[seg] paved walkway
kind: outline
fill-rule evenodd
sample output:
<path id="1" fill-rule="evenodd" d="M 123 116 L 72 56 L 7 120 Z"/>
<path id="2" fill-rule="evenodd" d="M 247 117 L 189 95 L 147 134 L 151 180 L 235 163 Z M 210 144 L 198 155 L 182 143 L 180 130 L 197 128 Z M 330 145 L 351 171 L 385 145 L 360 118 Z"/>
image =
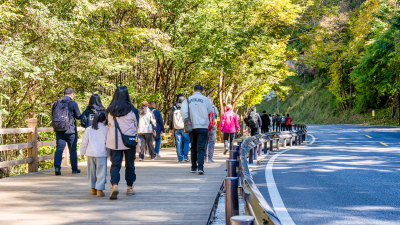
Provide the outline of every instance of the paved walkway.
<path id="1" fill-rule="evenodd" d="M 190 174 L 190 163 L 178 164 L 174 149 L 161 149 L 161 158 L 154 161 L 148 160 L 143 162 L 135 161 L 137 178 L 135 185 L 136 195 L 130 196 L 125 196 L 126 184 L 123 173 L 121 176 L 119 200 L 112 201 L 107 198 L 100 198 L 90 195 L 85 164 L 79 165 L 83 173 L 72 176 L 70 168 L 63 168 L 62 176 L 56 177 L 52 170 L 6 178 L 0 180 L 0 224 L 180 224 L 197 224 L 202 225 L 206 224 L 210 211 L 225 174 L 225 157 L 222 153 L 222 144 L 217 144 L 215 159 L 215 163 L 205 165 L 205 175 Z M 109 173 L 107 177 L 106 196 L 110 193 Z"/>

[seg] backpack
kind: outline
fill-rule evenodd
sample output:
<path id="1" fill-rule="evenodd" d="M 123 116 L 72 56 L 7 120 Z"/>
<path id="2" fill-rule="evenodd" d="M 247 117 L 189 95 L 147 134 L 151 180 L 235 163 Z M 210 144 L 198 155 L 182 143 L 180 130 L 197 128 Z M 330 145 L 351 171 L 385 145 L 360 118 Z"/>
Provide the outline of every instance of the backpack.
<path id="1" fill-rule="evenodd" d="M 248 126 L 251 128 L 256 128 L 258 126 L 257 115 L 256 113 L 250 113 L 247 119 Z"/>
<path id="2" fill-rule="evenodd" d="M 208 116 L 209 118 L 209 122 L 208 131 L 211 131 L 212 129 L 216 124 L 216 122 L 214 112 L 212 109 L 211 112 Z"/>
<path id="3" fill-rule="evenodd" d="M 184 120 L 180 109 L 175 109 L 173 113 L 173 123 L 174 129 L 178 130 L 179 129 L 184 129 Z"/>
<path id="4" fill-rule="evenodd" d="M 94 120 L 94 115 L 100 113 L 100 111 L 102 111 L 100 107 L 96 105 L 91 105 L 93 106 L 89 109 L 86 109 L 83 114 L 81 121 L 81 123 L 82 127 L 86 128 L 92 126 L 93 118 Z"/>
<path id="5" fill-rule="evenodd" d="M 52 114 L 52 124 L 55 132 L 56 131 L 66 131 L 69 129 L 70 123 L 70 118 L 68 106 L 70 101 L 68 101 L 58 100 L 55 104 Z"/>

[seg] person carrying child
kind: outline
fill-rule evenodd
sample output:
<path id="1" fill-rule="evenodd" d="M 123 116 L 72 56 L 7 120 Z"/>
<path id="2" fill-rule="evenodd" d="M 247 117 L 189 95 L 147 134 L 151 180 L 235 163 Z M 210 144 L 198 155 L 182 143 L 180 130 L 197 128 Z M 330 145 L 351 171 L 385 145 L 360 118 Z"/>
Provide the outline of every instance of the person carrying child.
<path id="1" fill-rule="evenodd" d="M 101 112 L 94 114 L 94 118 L 91 127 L 88 127 L 85 131 L 82 142 L 80 152 L 82 160 L 86 154 L 87 158 L 87 164 L 89 184 L 91 188 L 91 195 L 97 195 L 97 197 L 105 197 L 104 191 L 105 189 L 107 170 L 107 160 L 108 152 L 106 149 L 106 142 L 108 129 L 105 125 L 106 121 L 106 116 L 105 112 L 101 111 Z"/>

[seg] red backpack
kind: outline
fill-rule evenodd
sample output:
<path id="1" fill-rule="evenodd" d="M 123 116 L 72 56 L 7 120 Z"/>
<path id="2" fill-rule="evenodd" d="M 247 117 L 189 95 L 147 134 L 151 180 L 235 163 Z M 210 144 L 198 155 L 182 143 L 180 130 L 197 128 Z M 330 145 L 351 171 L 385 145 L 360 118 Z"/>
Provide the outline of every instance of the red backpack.
<path id="1" fill-rule="evenodd" d="M 209 122 L 208 131 L 211 131 L 214 126 L 216 126 L 216 122 L 215 117 L 213 110 L 210 111 L 212 112 L 208 115 L 209 118 Z"/>

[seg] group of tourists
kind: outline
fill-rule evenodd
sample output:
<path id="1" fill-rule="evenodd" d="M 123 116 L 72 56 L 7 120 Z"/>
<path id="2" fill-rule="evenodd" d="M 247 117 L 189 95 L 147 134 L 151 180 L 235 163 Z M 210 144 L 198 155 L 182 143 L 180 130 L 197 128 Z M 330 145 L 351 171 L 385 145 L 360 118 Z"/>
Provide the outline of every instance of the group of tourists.
<path id="1" fill-rule="evenodd" d="M 156 102 L 142 102 L 139 110 L 132 105 L 127 87 L 117 87 L 110 105 L 106 109 L 102 104 L 99 95 L 93 94 L 89 100 L 89 104 L 81 115 L 78 105 L 74 100 L 75 96 L 75 90 L 69 87 L 64 90 L 64 96 L 53 104 L 52 113 L 52 121 L 56 136 L 57 145 L 54 159 L 55 175 L 61 175 L 61 165 L 63 150 L 68 145 L 72 170 L 72 174 L 81 173 L 78 168 L 77 145 L 78 136 L 76 120 L 81 120 L 81 125 L 86 128 L 83 137 L 80 152 L 82 158 L 87 157 L 88 169 L 88 176 L 92 194 L 103 198 L 105 189 L 107 170 L 107 160 L 109 156 L 111 163 L 110 171 L 112 188 L 111 190 L 110 199 L 116 199 L 119 193 L 118 186 L 120 179 L 120 172 L 124 155 L 125 157 L 125 179 L 127 183 L 127 196 L 135 193 L 133 186 L 136 179 L 135 166 L 136 152 L 139 151 L 139 160 L 143 162 L 146 150 L 152 160 L 158 158 L 161 145 L 161 136 L 164 131 L 164 125 L 161 113 L 156 107 Z M 191 168 L 190 172 L 204 175 L 204 160 L 207 156 L 211 163 L 216 139 L 216 120 L 218 112 L 211 99 L 203 95 L 203 88 L 200 84 L 194 87 L 194 94 L 187 98 L 180 94 L 171 110 L 170 128 L 174 131 L 177 152 L 178 162 L 191 162 Z M 191 160 L 188 156 L 189 144 L 191 145 Z M 187 131 L 186 126 L 190 124 L 191 130 Z"/>
<path id="2" fill-rule="evenodd" d="M 91 194 L 103 197 L 105 188 L 107 171 L 107 157 L 111 162 L 110 174 L 112 187 L 109 199 L 117 199 L 119 192 L 118 187 L 122 162 L 125 155 L 125 179 L 127 183 L 127 196 L 135 193 L 133 185 L 136 179 L 135 166 L 136 152 L 139 152 L 139 161 L 143 161 L 147 151 L 151 160 L 160 157 L 161 136 L 165 131 L 163 119 L 155 101 L 143 101 L 138 110 L 132 103 L 126 86 L 117 87 L 110 104 L 107 108 L 103 106 L 99 95 L 94 94 L 90 97 L 89 104 L 81 115 L 78 105 L 74 100 L 76 91 L 70 87 L 65 89 L 64 96 L 53 104 L 52 113 L 52 120 L 55 133 L 57 146 L 54 158 L 55 175 L 61 175 L 61 165 L 63 150 L 68 145 L 72 170 L 72 174 L 81 173 L 78 168 L 77 145 L 78 136 L 76 120 L 81 120 L 81 124 L 85 129 L 80 150 L 81 158 L 87 157 L 89 183 L 91 188 Z M 170 115 L 169 127 L 173 131 L 175 138 L 178 163 L 191 162 L 191 173 L 204 174 L 204 163 L 206 158 L 212 164 L 216 139 L 218 111 L 211 99 L 203 95 L 203 89 L 202 85 L 195 85 L 194 94 L 186 98 L 181 94 L 177 95 L 176 101 L 172 108 Z M 246 125 L 250 128 L 251 135 L 257 135 L 259 131 L 264 132 L 287 130 L 291 130 L 291 119 L 289 114 L 282 117 L 278 114 L 273 116 L 269 115 L 264 111 L 261 116 L 256 112 L 256 108 L 252 107 L 249 115 L 245 120 Z M 220 130 L 223 134 L 224 144 L 224 154 L 233 149 L 234 140 L 240 129 L 238 116 L 233 110 L 232 105 L 228 104 L 225 111 L 221 117 Z M 189 148 L 191 153 L 189 158 Z"/>

